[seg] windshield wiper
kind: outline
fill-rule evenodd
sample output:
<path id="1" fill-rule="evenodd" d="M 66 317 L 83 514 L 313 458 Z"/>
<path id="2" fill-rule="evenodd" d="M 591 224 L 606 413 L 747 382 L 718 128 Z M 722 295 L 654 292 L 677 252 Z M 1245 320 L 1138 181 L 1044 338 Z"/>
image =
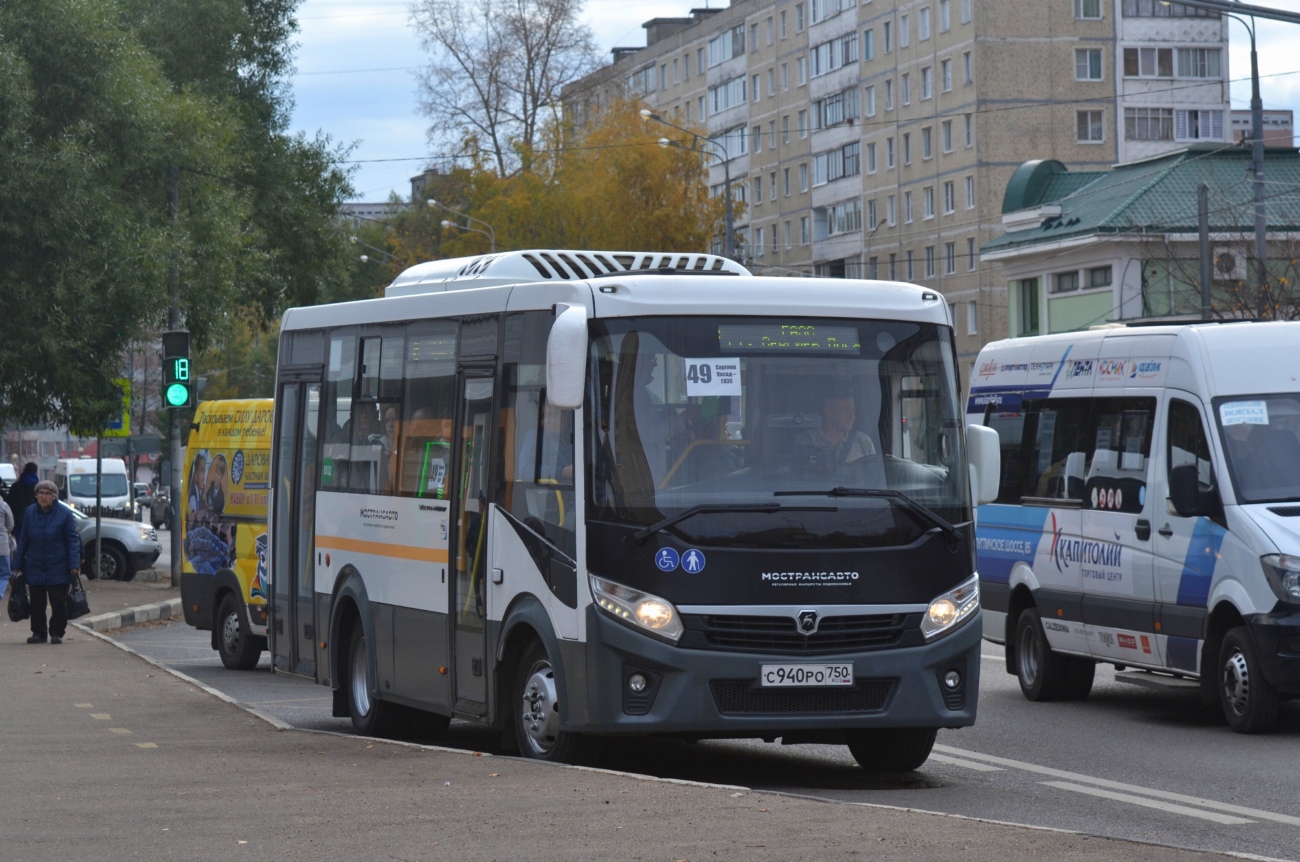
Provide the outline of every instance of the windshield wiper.
<path id="1" fill-rule="evenodd" d="M 759 513 L 768 514 L 784 511 L 837 511 L 836 507 L 831 506 L 821 507 L 788 507 L 778 503 L 769 504 L 719 505 L 701 505 L 690 508 L 643 529 L 632 535 L 631 540 L 637 544 L 641 544 L 652 535 L 668 527 L 699 514 L 726 513 Z"/>
<path id="2" fill-rule="evenodd" d="M 807 496 L 856 497 L 884 498 L 898 501 L 904 510 L 919 523 L 938 528 L 948 536 L 952 544 L 959 543 L 964 537 L 957 527 L 930 509 L 898 490 L 856 488 L 839 486 L 828 490 L 800 491 L 776 491 L 773 496 Z"/>

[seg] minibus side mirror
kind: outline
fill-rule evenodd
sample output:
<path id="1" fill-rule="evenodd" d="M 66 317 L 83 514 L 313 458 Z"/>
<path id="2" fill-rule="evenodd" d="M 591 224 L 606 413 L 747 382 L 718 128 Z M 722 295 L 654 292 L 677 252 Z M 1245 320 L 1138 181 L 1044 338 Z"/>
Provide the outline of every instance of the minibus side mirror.
<path id="1" fill-rule="evenodd" d="M 1216 511 L 1217 490 L 1204 491 L 1200 489 L 1197 465 L 1189 464 L 1175 467 L 1170 471 L 1168 504 L 1167 508 L 1173 511 L 1171 513 L 1182 517 L 1213 516 Z"/>
<path id="2" fill-rule="evenodd" d="M 997 432 L 985 426 L 972 424 L 966 426 L 966 436 L 967 452 L 969 458 L 971 487 L 975 505 L 990 503 L 997 499 L 1000 480 L 1000 442 Z"/>
<path id="3" fill-rule="evenodd" d="M 581 406 L 584 394 L 587 341 L 587 310 L 582 306 L 560 304 L 557 308 L 557 314 L 548 337 L 546 367 L 547 403 L 562 409 L 575 409 Z"/>

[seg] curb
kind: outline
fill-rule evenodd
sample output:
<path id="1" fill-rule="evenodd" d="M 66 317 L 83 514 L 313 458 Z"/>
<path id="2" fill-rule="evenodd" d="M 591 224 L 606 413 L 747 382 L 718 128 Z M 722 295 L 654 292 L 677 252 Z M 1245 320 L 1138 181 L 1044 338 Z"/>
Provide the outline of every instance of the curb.
<path id="1" fill-rule="evenodd" d="M 141 623 L 176 618 L 182 615 L 181 598 L 173 598 L 160 603 L 125 609 L 120 611 L 90 616 L 74 621 L 75 625 L 97 632 L 101 632 Z"/>

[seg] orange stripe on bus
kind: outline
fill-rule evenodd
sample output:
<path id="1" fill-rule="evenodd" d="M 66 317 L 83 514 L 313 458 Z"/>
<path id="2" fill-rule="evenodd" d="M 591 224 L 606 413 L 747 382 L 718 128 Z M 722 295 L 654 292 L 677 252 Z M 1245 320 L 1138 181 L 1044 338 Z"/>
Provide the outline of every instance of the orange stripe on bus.
<path id="1" fill-rule="evenodd" d="M 349 551 L 371 555 L 435 563 L 446 563 L 448 559 L 448 551 L 444 549 L 418 547 L 352 539 L 342 537 L 318 535 L 316 539 L 316 547 L 344 551 Z"/>

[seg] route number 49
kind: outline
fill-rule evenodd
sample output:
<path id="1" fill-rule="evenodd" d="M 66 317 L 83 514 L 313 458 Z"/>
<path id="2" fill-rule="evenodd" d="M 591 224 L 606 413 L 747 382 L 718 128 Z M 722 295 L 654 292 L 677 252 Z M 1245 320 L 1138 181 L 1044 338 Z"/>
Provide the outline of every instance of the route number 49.
<path id="1" fill-rule="evenodd" d="M 739 358 L 711 358 L 707 359 L 685 358 L 684 363 L 687 396 L 741 396 L 740 363 Z"/>

